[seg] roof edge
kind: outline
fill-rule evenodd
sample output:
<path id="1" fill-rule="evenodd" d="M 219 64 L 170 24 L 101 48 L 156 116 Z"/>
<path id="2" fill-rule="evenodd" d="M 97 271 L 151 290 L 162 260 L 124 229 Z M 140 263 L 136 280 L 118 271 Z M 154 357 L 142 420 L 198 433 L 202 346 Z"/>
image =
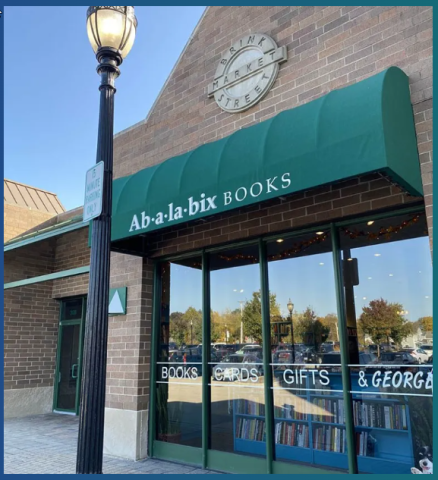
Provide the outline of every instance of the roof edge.
<path id="1" fill-rule="evenodd" d="M 115 134 L 113 138 L 116 138 L 124 134 L 125 134 L 141 125 L 146 124 L 155 108 L 156 105 L 161 97 L 171 78 L 176 69 L 185 53 L 189 45 L 199 28 L 201 23 L 210 7 L 211 6 L 207 6 L 204 11 L 194 29 L 182 51 L 174 65 L 166 80 L 147 114 L 146 118 Z"/>

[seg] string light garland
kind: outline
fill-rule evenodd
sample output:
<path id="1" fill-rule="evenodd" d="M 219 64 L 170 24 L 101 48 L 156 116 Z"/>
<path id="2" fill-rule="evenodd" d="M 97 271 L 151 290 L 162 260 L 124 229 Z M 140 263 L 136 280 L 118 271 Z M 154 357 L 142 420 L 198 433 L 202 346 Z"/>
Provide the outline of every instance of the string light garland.
<path id="1" fill-rule="evenodd" d="M 360 237 L 365 237 L 369 240 L 379 240 L 383 238 L 390 240 L 394 234 L 398 234 L 402 230 L 416 224 L 425 213 L 419 213 L 398 225 L 379 228 L 378 232 L 374 232 L 355 229 L 341 228 L 340 230 L 351 239 L 356 239 Z M 325 242 L 329 236 L 329 232 L 319 232 L 315 237 L 295 243 L 289 248 L 277 254 L 268 255 L 268 260 L 273 261 L 287 258 L 302 252 L 314 245 Z M 245 261 L 255 264 L 259 262 L 258 256 L 252 255 L 237 254 L 235 255 L 218 255 L 219 259 L 229 262 L 238 260 Z M 192 265 L 196 268 L 202 267 L 201 263 L 196 262 Z"/>
<path id="2" fill-rule="evenodd" d="M 327 239 L 329 235 L 327 232 L 322 235 L 318 235 L 313 238 L 301 241 L 302 242 L 295 242 L 291 248 L 287 249 L 280 253 L 271 255 L 268 255 L 268 260 L 277 260 L 287 258 L 293 255 L 301 252 L 307 249 L 313 245 L 318 244 L 323 242 Z M 219 258 L 227 262 L 238 260 L 242 260 L 249 261 L 254 264 L 259 262 L 258 256 L 250 255 L 237 254 L 232 256 L 223 255 L 219 255 Z"/>
<path id="3" fill-rule="evenodd" d="M 415 215 L 415 216 L 408 220 L 404 220 L 401 224 L 394 226 L 384 227 L 380 227 L 379 231 L 375 233 L 369 231 L 351 230 L 347 228 L 342 228 L 341 231 L 347 236 L 351 239 L 356 239 L 359 237 L 367 237 L 368 240 L 380 240 L 381 237 L 387 239 L 385 240 L 390 240 L 394 234 L 398 234 L 403 228 L 409 227 L 417 223 L 421 217 L 425 213 L 420 213 Z"/>

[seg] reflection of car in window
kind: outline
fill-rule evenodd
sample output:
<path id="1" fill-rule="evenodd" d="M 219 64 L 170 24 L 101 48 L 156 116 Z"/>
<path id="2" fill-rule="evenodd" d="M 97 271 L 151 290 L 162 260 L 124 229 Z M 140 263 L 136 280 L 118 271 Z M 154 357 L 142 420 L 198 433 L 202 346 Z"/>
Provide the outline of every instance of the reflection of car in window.
<path id="1" fill-rule="evenodd" d="M 263 375 L 263 370 L 262 361 L 260 357 L 254 354 L 231 354 L 227 356 L 218 364 L 213 369 L 213 379 L 220 381 L 231 380 L 229 381 L 241 380 L 243 381 L 248 380 L 250 372 L 253 378 Z"/>

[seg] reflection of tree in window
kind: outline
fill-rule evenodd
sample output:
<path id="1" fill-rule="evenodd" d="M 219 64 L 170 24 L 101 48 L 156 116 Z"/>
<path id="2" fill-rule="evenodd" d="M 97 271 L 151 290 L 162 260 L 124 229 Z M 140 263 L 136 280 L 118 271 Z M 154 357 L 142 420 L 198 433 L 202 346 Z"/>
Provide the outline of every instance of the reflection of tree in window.
<path id="1" fill-rule="evenodd" d="M 361 335 L 367 334 L 375 344 L 379 345 L 383 342 L 390 344 L 390 340 L 400 345 L 404 339 L 412 333 L 412 324 L 402 316 L 403 306 L 398 303 L 390 303 L 382 298 L 376 300 L 372 300 L 368 306 L 362 308 L 363 312 L 358 321 L 358 328 Z"/>

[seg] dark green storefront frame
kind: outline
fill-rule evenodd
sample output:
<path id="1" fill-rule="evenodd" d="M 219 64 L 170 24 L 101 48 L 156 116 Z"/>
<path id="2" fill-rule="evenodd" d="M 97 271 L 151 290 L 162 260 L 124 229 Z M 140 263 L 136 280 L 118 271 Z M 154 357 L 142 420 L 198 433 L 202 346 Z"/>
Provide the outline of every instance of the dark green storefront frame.
<path id="1" fill-rule="evenodd" d="M 287 233 L 266 236 L 257 240 L 245 241 L 162 258 L 156 261 L 154 272 L 154 290 L 151 359 L 151 385 L 149 419 L 149 439 L 148 446 L 149 456 L 198 466 L 207 469 L 224 471 L 224 464 L 227 472 L 246 474 L 321 474 L 358 473 L 354 442 L 354 425 L 350 397 L 350 377 L 348 369 L 348 340 L 346 334 L 346 321 L 344 305 L 342 278 L 340 266 L 341 254 L 339 242 L 339 227 L 353 223 L 355 218 L 291 231 Z M 209 375 L 202 376 L 202 448 L 197 448 L 163 442 L 155 440 L 155 432 L 156 376 L 158 337 L 160 318 L 160 301 L 161 289 L 159 271 L 159 263 L 202 255 L 203 341 L 202 351 L 203 357 L 203 371 L 207 373 L 210 344 L 209 334 L 210 330 L 209 314 L 210 310 L 210 278 L 208 264 L 208 254 L 214 251 L 251 244 L 259 247 L 262 311 L 263 357 L 265 376 L 266 427 L 267 431 L 266 458 L 262 458 L 212 450 L 209 449 L 210 432 L 209 428 L 210 402 Z M 270 349 L 269 326 L 270 319 L 268 294 L 269 290 L 268 279 L 268 268 L 266 252 L 266 242 L 279 238 L 283 239 L 318 230 L 330 230 L 331 234 L 333 260 L 342 364 L 342 380 L 346 410 L 347 449 L 348 455 L 348 472 L 328 470 L 321 467 L 279 461 L 275 460 L 275 449 L 273 431 L 273 418 L 272 375 L 269 367 Z M 360 221 L 377 220 L 396 215 L 411 214 L 423 212 L 425 206 L 421 205 L 360 217 Z"/>

